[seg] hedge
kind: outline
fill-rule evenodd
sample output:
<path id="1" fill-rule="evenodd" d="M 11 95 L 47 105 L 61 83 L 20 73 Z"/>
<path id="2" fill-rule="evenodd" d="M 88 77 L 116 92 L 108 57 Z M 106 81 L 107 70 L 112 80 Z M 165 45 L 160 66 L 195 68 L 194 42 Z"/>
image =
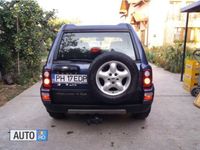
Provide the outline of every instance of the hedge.
<path id="1" fill-rule="evenodd" d="M 181 44 L 174 44 L 176 45 L 172 45 L 157 47 L 153 47 L 149 49 L 147 48 L 145 48 L 147 58 L 149 62 L 156 64 L 156 65 L 161 67 L 164 68 L 164 69 L 174 73 L 179 73 L 181 72 L 182 64 L 183 48 Z M 186 53 L 186 58 L 191 58 L 192 56 L 193 49 L 189 48 L 187 48 Z"/>

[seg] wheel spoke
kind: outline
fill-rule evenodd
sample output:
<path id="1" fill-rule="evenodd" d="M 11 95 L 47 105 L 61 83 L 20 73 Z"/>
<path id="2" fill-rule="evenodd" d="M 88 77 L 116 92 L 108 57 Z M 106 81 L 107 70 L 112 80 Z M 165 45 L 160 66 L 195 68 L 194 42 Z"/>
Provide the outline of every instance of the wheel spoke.
<path id="1" fill-rule="evenodd" d="M 112 86 L 113 85 L 109 82 L 106 82 L 103 87 L 103 90 L 108 91 L 109 91 L 109 90 Z"/>
<path id="2" fill-rule="evenodd" d="M 119 81 L 115 83 L 115 89 L 116 87 L 119 91 L 123 91 L 124 89 L 124 87 L 121 82 L 120 83 Z"/>
<path id="3" fill-rule="evenodd" d="M 108 76 L 108 72 L 106 71 L 107 72 L 103 72 L 102 70 L 98 72 L 97 77 L 100 78 L 104 79 L 105 80 Z"/>
<path id="4" fill-rule="evenodd" d="M 110 72 L 112 73 L 116 73 L 117 68 L 117 64 L 114 62 L 113 61 L 110 65 Z"/>
<path id="5" fill-rule="evenodd" d="M 124 78 L 129 76 L 129 74 L 127 70 L 123 70 L 125 71 L 118 71 L 118 76 L 123 79 Z"/>

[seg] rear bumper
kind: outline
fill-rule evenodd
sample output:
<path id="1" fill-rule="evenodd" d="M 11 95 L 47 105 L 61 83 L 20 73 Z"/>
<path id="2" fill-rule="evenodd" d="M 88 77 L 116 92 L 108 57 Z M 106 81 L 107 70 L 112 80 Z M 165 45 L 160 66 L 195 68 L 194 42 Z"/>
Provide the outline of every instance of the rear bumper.
<path id="1" fill-rule="evenodd" d="M 95 110 L 97 113 L 99 109 L 99 111 L 105 110 L 106 113 L 106 110 L 112 111 L 113 109 L 114 113 L 116 110 L 124 110 L 129 113 L 137 113 L 144 112 L 148 111 L 151 107 L 151 102 L 144 103 L 144 104 L 122 105 L 78 105 L 56 104 L 52 104 L 49 102 L 43 102 L 45 107 L 46 107 L 47 111 L 51 112 L 55 112 L 62 113 L 68 112 L 68 110 L 80 110 L 80 112 L 84 110 L 85 110 L 86 113 L 88 109 L 88 112 L 94 112 L 95 114 Z"/>
<path id="2" fill-rule="evenodd" d="M 149 101 L 144 100 L 140 100 L 141 103 L 141 101 L 144 103 L 128 104 L 130 103 L 124 104 L 96 104 L 87 104 L 89 103 L 81 104 L 77 104 L 79 103 L 73 104 L 62 104 L 56 104 L 51 102 L 53 101 L 42 101 L 48 112 L 52 112 L 63 113 L 67 112 L 70 110 L 80 110 L 80 112 L 86 111 L 90 112 L 95 113 L 95 111 L 100 112 L 111 112 L 113 109 L 113 113 L 114 112 L 118 110 L 123 110 L 128 113 L 138 113 L 150 111 L 148 110 L 151 109 L 151 104 L 152 106 L 153 99 Z M 152 89 L 145 90 L 145 93 L 153 93 L 153 97 L 154 95 L 154 87 L 150 88 Z M 45 92 L 49 93 L 49 91 L 45 91 L 45 90 L 41 88 L 41 92 Z M 78 103 L 80 100 L 79 98 Z M 81 101 L 83 102 L 82 99 Z"/>

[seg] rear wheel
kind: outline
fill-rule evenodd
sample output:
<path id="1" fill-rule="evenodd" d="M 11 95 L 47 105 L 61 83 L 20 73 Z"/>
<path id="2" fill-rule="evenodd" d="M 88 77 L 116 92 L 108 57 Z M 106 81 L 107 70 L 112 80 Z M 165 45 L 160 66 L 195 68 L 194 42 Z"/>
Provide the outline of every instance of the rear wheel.
<path id="1" fill-rule="evenodd" d="M 48 112 L 51 117 L 55 119 L 64 119 L 65 118 L 65 114 L 63 113 L 58 113 L 52 112 Z"/>

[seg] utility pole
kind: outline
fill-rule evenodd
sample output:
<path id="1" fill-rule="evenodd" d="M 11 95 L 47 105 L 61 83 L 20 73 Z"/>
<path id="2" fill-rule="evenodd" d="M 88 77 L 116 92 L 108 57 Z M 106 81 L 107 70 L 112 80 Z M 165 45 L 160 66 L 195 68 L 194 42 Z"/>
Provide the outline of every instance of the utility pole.
<path id="1" fill-rule="evenodd" d="M 19 76 L 20 74 L 20 62 L 19 53 L 19 49 L 17 49 L 17 70 Z M 19 21 L 18 14 L 16 18 L 16 22 L 17 34 L 19 31 Z"/>
<path id="2" fill-rule="evenodd" d="M 186 48 L 187 41 L 188 27 L 189 16 L 189 12 L 187 12 L 186 20 L 185 31 L 184 41 L 183 52 L 182 64 L 181 77 L 181 81 L 183 81 L 184 70 L 185 66 L 185 62 Z"/>

